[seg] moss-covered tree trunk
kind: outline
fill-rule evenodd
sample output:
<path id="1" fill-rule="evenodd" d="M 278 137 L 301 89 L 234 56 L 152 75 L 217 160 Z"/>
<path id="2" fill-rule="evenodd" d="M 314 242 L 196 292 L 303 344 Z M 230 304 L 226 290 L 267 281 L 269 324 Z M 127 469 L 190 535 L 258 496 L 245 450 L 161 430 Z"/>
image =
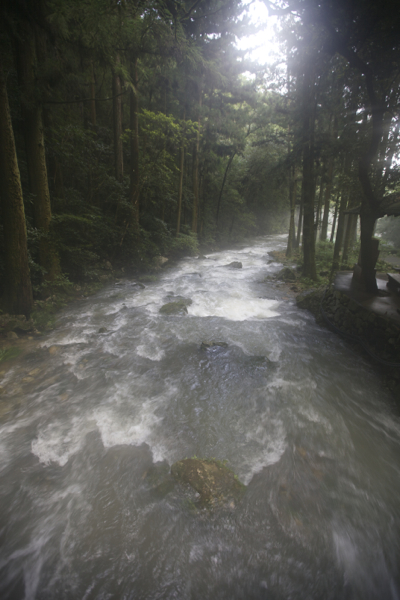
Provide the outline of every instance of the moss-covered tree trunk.
<path id="1" fill-rule="evenodd" d="M 36 35 L 41 35 L 30 24 L 21 22 L 19 36 L 16 40 L 16 49 L 18 77 L 21 89 L 21 110 L 24 123 L 24 135 L 30 190 L 34 199 L 34 225 L 42 234 L 39 243 L 39 263 L 46 270 L 45 279 L 52 282 L 60 272 L 59 260 L 54 245 L 49 238 L 49 233 L 52 215 L 48 182 L 44 139 L 42 107 L 38 99 L 36 76 L 36 65 L 37 61 L 36 46 Z"/>
<path id="2" fill-rule="evenodd" d="M 5 293 L 3 299 L 4 308 L 11 313 L 24 314 L 28 317 L 32 309 L 33 304 L 32 291 L 28 261 L 27 240 L 23 200 L 21 184 L 7 94 L 6 84 L 4 74 L 0 62 L 0 197 L 4 236 L 5 250 Z"/>

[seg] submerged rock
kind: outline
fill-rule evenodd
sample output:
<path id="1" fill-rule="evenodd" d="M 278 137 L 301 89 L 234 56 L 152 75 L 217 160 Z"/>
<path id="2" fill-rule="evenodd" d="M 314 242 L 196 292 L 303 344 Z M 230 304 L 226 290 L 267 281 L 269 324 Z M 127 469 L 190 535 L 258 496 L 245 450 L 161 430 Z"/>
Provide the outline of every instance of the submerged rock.
<path id="1" fill-rule="evenodd" d="M 234 261 L 225 266 L 232 268 L 242 268 L 242 263 L 238 261 Z"/>
<path id="2" fill-rule="evenodd" d="M 188 313 L 187 309 L 187 305 L 189 305 L 193 302 L 189 299 L 179 299 L 179 300 L 172 302 L 167 303 L 162 306 L 159 311 L 162 314 L 171 315 L 182 314 L 186 314 Z"/>
<path id="3" fill-rule="evenodd" d="M 108 329 L 106 327 L 100 327 L 98 331 L 99 335 L 100 334 L 108 332 Z"/>
<path id="4" fill-rule="evenodd" d="M 226 342 L 220 341 L 203 341 L 200 348 L 203 350 L 205 350 L 214 347 L 228 347 L 228 345 Z"/>
<path id="5" fill-rule="evenodd" d="M 171 468 L 171 475 L 178 481 L 182 483 L 189 484 L 200 496 L 199 502 L 202 504 L 214 505 L 221 504 L 240 498 L 244 492 L 246 486 L 240 482 L 235 474 L 222 462 L 215 459 L 209 459 L 187 458 L 173 464 Z"/>

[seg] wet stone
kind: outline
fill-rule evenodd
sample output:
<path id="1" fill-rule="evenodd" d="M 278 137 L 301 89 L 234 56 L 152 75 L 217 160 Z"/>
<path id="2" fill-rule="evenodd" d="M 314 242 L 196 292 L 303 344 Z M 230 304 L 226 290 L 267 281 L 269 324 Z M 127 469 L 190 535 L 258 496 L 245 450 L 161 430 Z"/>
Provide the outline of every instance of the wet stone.
<path id="1" fill-rule="evenodd" d="M 187 458 L 173 464 L 171 468 L 171 475 L 178 481 L 185 484 L 189 484 L 200 496 L 199 503 L 202 505 L 215 506 L 231 502 L 240 498 L 243 494 L 246 487 L 240 482 L 235 474 L 222 462 L 215 459 L 209 459 Z"/>
<path id="2" fill-rule="evenodd" d="M 238 261 L 234 261 L 225 266 L 232 268 L 236 268 L 238 269 L 242 268 L 242 263 Z"/>
<path id="3" fill-rule="evenodd" d="M 226 342 L 220 341 L 203 341 L 200 348 L 203 350 L 206 350 L 213 347 L 221 347 L 225 348 L 229 346 L 228 345 Z"/>
<path id="4" fill-rule="evenodd" d="M 288 267 L 286 267 L 277 273 L 277 278 L 286 281 L 296 281 L 296 274 L 293 270 Z"/>
<path id="5" fill-rule="evenodd" d="M 161 314 L 170 315 L 177 315 L 188 314 L 187 305 L 191 304 L 191 300 L 181 299 L 176 301 L 167 303 L 162 306 L 159 311 Z"/>

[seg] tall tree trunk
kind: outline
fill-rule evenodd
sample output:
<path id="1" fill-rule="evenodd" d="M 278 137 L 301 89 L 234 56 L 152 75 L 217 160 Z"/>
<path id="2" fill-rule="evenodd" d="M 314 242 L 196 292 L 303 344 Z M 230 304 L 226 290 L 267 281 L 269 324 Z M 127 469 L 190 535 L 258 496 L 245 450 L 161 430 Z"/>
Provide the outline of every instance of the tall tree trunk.
<path id="1" fill-rule="evenodd" d="M 321 224 L 320 219 L 321 212 L 322 206 L 322 201 L 324 185 L 322 181 L 322 176 L 320 179 L 320 187 L 317 205 L 317 208 L 315 222 L 315 241 L 317 241 L 318 233 Z"/>
<path id="2" fill-rule="evenodd" d="M 315 259 L 314 215 L 315 189 L 314 162 L 314 154 L 315 100 L 313 89 L 313 80 L 311 64 L 306 64 L 303 79 L 303 125 L 302 129 L 303 147 L 303 164 L 302 197 L 304 214 L 303 227 L 303 255 L 304 259 L 303 270 L 303 275 L 313 280 L 317 279 Z"/>
<path id="3" fill-rule="evenodd" d="M 139 223 L 140 182 L 139 177 L 139 139 L 138 116 L 139 110 L 138 91 L 137 87 L 138 83 L 137 60 L 136 56 L 131 65 L 131 76 L 134 89 L 131 89 L 130 94 L 130 128 L 131 132 L 130 137 L 131 162 L 130 169 L 130 201 L 132 206 L 133 216 L 133 222 L 137 227 Z"/>
<path id="4" fill-rule="evenodd" d="M 7 94 L 6 84 L 4 74 L 0 62 L 0 180 L 1 206 L 5 247 L 5 291 L 3 299 L 4 308 L 10 313 L 19 314 L 25 314 L 28 318 L 33 306 L 32 291 L 28 261 L 27 242 L 24 208 L 21 184 Z"/>
<path id="5" fill-rule="evenodd" d="M 333 243 L 335 235 L 337 220 L 338 212 L 339 208 L 340 194 L 338 194 L 336 198 L 335 205 L 334 217 L 332 225 L 330 240 L 330 243 Z"/>
<path id="6" fill-rule="evenodd" d="M 115 177 L 121 183 L 123 179 L 123 155 L 122 132 L 122 113 L 121 78 L 118 71 L 114 69 L 112 79 L 113 112 L 114 145 L 114 155 Z M 116 68 L 117 70 L 120 62 L 120 56 L 116 55 Z"/>
<path id="7" fill-rule="evenodd" d="M 231 156 L 229 158 L 227 165 L 225 169 L 223 180 L 221 186 L 217 203 L 216 220 L 216 228 L 218 231 L 218 225 L 220 209 L 222 197 L 223 192 L 227 177 L 228 172 L 231 165 L 236 154 L 236 152 L 233 152 Z"/>
<path id="8" fill-rule="evenodd" d="M 342 265 L 347 266 L 349 258 L 350 251 L 351 251 L 355 241 L 357 225 L 358 215 L 354 214 L 348 214 L 344 239 L 342 261 Z"/>
<path id="9" fill-rule="evenodd" d="M 288 242 L 286 252 L 286 257 L 290 258 L 292 255 L 293 249 L 295 246 L 296 237 L 295 228 L 295 206 L 297 187 L 297 181 L 295 178 L 295 169 L 296 168 L 292 167 L 291 172 L 290 184 L 289 188 L 290 198 L 290 220 L 289 227 Z"/>
<path id="10" fill-rule="evenodd" d="M 329 220 L 330 208 L 330 202 L 332 190 L 333 180 L 334 160 L 333 153 L 329 158 L 328 164 L 327 175 L 327 179 L 324 198 L 324 209 L 321 230 L 320 237 L 320 241 L 325 242 L 327 238 L 328 224 Z M 333 126 L 333 132 L 332 136 L 333 138 L 332 142 L 336 142 L 338 134 L 338 121 L 337 117 L 334 117 Z"/>
<path id="11" fill-rule="evenodd" d="M 192 227 L 192 232 L 197 234 L 198 222 L 199 194 L 199 158 L 200 138 L 201 118 L 202 96 L 202 90 L 200 86 L 199 95 L 199 108 L 198 125 L 194 150 L 193 180 L 193 196 Z"/>
<path id="12" fill-rule="evenodd" d="M 327 238 L 327 234 L 329 218 L 330 208 L 330 201 L 332 188 L 333 176 L 333 157 L 330 157 L 328 166 L 327 181 L 324 198 L 324 208 L 321 228 L 320 237 L 320 242 L 325 242 Z"/>
<path id="13" fill-rule="evenodd" d="M 295 244 L 295 248 L 299 248 L 301 242 L 301 238 L 303 227 L 303 204 L 302 197 L 300 201 L 299 211 L 298 222 L 297 231 L 297 235 Z"/>
<path id="14" fill-rule="evenodd" d="M 332 275 L 339 267 L 339 258 L 343 243 L 345 224 L 345 216 L 344 212 L 347 207 L 348 195 L 342 193 L 340 201 L 338 219 L 338 223 L 336 236 L 334 250 L 332 266 Z"/>
<path id="15" fill-rule="evenodd" d="M 185 131 L 183 131 L 182 138 L 182 142 L 180 150 L 180 164 L 179 179 L 178 202 L 177 220 L 176 231 L 176 236 L 178 236 L 180 232 L 182 209 L 183 184 L 184 172 L 185 147 Z M 186 116 L 186 110 L 184 110 L 183 120 L 185 124 Z"/>
<path id="16" fill-rule="evenodd" d="M 360 213 L 361 235 L 361 252 L 362 276 L 366 291 L 376 293 L 378 288 L 376 283 L 375 270 L 376 247 L 373 239 L 373 234 L 376 220 L 381 214 L 379 202 L 371 182 L 371 166 L 374 162 L 378 151 L 383 129 L 383 121 L 385 110 L 385 104 L 383 99 L 379 100 L 374 91 L 374 81 L 372 73 L 367 69 L 365 73 L 366 77 L 366 86 L 369 98 L 371 102 L 371 110 L 372 132 L 369 146 L 359 160 L 358 169 L 358 174 L 363 193 L 362 203 Z"/>
<path id="17" fill-rule="evenodd" d="M 34 225 L 42 234 L 39 243 L 39 263 L 46 270 L 45 279 L 49 281 L 54 280 L 60 272 L 59 260 L 53 245 L 48 237 L 51 220 L 51 207 L 47 173 L 43 127 L 42 106 L 36 101 L 36 47 L 35 32 L 28 23 L 20 23 L 20 36 L 16 40 L 16 49 L 18 77 L 22 91 L 21 110 L 24 123 L 24 134 L 30 190 L 34 198 Z"/>

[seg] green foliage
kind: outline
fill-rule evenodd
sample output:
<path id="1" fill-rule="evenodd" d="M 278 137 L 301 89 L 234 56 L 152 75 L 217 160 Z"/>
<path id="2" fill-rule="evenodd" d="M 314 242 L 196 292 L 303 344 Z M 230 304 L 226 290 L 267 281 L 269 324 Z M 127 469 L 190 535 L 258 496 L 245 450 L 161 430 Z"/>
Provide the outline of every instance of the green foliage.
<path id="1" fill-rule="evenodd" d="M 378 220 L 376 229 L 376 233 L 385 240 L 393 244 L 394 248 L 400 248 L 400 218 L 392 216 L 393 217 L 385 217 Z"/>
<path id="2" fill-rule="evenodd" d="M 193 233 L 185 234 L 181 233 L 175 237 L 170 237 L 168 246 L 166 248 L 166 254 L 174 258 L 178 258 L 189 255 L 189 256 L 193 256 L 199 253 L 199 249 L 198 244 L 197 235 Z"/>
<path id="3" fill-rule="evenodd" d="M 12 348 L 4 349 L 0 349 L 0 362 L 12 359 L 17 357 L 21 354 L 22 350 L 22 349 L 15 347 L 10 347 Z"/>

